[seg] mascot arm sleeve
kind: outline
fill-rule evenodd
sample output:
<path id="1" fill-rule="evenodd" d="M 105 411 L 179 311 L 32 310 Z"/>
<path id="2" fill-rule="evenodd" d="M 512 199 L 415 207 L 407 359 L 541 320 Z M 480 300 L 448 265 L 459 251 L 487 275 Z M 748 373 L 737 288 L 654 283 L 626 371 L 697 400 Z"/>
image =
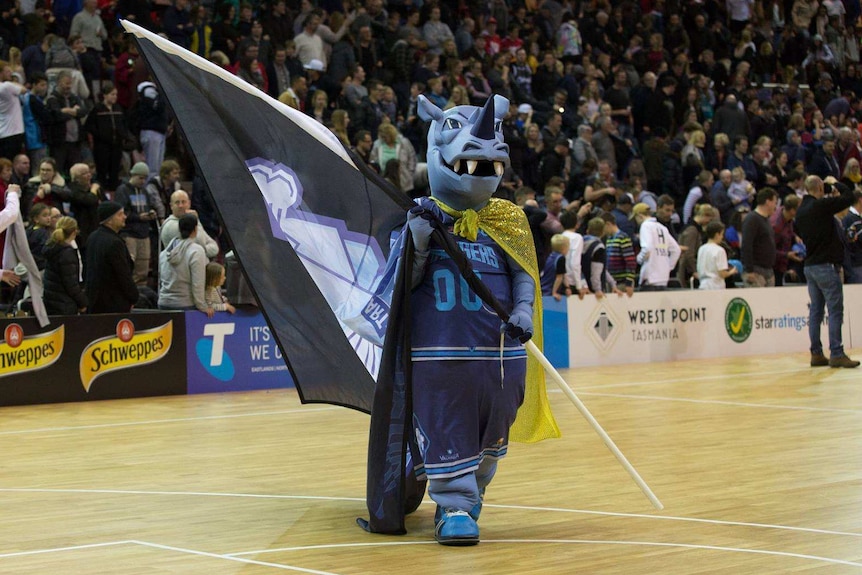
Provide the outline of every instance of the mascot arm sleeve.
<path id="1" fill-rule="evenodd" d="M 501 327 L 509 336 L 524 343 L 532 336 L 533 330 L 532 316 L 535 293 L 535 284 L 529 273 L 525 271 L 522 267 L 509 256 L 507 256 L 512 278 L 512 290 L 513 308 L 508 322 Z"/>

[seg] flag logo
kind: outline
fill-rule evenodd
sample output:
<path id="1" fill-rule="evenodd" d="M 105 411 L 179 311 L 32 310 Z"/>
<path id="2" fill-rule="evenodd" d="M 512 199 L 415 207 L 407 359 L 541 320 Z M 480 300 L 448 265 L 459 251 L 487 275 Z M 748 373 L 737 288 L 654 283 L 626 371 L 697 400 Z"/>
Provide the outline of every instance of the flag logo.
<path id="1" fill-rule="evenodd" d="M 382 351 L 378 343 L 382 342 L 389 313 L 389 303 L 375 294 L 385 269 L 386 259 L 376 239 L 372 236 L 349 230 L 344 220 L 316 214 L 302 207 L 303 187 L 298 175 L 290 167 L 261 158 L 254 158 L 245 162 L 267 206 L 273 237 L 290 244 L 330 307 L 334 310 L 342 330 L 370 374 L 376 378 Z"/>
<path id="2" fill-rule="evenodd" d="M 173 335 L 173 321 L 152 329 L 136 332 L 133 323 L 126 318 L 118 323 L 115 335 L 98 339 L 90 343 L 83 351 L 80 359 L 79 372 L 83 387 L 88 393 L 94 381 L 99 377 L 110 372 L 153 363 L 164 357 L 170 349 Z"/>

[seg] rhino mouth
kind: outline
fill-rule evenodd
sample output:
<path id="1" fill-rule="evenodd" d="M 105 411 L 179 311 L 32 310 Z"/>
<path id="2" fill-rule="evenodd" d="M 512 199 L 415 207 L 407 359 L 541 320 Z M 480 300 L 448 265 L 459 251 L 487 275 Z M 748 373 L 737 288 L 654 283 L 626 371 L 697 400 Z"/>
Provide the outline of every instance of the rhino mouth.
<path id="1" fill-rule="evenodd" d="M 443 161 L 445 166 L 459 176 L 466 175 L 477 177 L 499 177 L 503 175 L 505 168 L 504 162 L 479 159 L 456 159 L 451 165 Z"/>

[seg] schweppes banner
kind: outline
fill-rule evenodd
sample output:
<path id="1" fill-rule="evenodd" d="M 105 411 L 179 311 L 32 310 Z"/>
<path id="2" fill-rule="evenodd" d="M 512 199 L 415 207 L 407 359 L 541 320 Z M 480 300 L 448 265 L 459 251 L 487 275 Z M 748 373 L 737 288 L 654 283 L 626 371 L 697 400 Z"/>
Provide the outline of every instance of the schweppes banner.
<path id="1" fill-rule="evenodd" d="M 46 368 L 55 363 L 62 356 L 65 338 L 65 330 L 63 325 L 49 332 L 27 335 L 19 323 L 10 323 L 4 330 L 4 339 L 0 344 L 0 378 Z"/>
<path id="2" fill-rule="evenodd" d="M 85 390 L 89 392 L 92 383 L 101 376 L 114 371 L 151 364 L 163 358 L 171 348 L 173 333 L 173 321 L 169 321 L 161 326 L 136 333 L 132 320 L 122 319 L 117 325 L 116 334 L 93 341 L 86 347 L 81 355 L 79 371 L 81 382 Z"/>
<path id="3" fill-rule="evenodd" d="M 186 332 L 185 313 L 148 313 L 116 314 L 52 317 L 49 329 L 42 329 L 33 318 L 0 319 L 0 405 L 21 405 L 186 394 Z"/>

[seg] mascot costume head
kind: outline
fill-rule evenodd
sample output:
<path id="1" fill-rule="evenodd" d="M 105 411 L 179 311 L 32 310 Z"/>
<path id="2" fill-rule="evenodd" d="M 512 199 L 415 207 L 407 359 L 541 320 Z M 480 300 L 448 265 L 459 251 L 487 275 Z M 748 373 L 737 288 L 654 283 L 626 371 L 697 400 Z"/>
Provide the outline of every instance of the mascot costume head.
<path id="1" fill-rule="evenodd" d="M 500 184 L 505 168 L 510 165 L 508 145 L 504 143 L 501 127 L 503 118 L 508 111 L 508 99 L 497 95 L 488 100 L 483 108 L 472 106 L 460 106 L 443 111 L 423 96 L 419 97 L 418 111 L 420 118 L 431 123 L 428 135 L 427 169 L 432 196 L 438 199 L 455 210 L 478 210 L 486 204 Z"/>

